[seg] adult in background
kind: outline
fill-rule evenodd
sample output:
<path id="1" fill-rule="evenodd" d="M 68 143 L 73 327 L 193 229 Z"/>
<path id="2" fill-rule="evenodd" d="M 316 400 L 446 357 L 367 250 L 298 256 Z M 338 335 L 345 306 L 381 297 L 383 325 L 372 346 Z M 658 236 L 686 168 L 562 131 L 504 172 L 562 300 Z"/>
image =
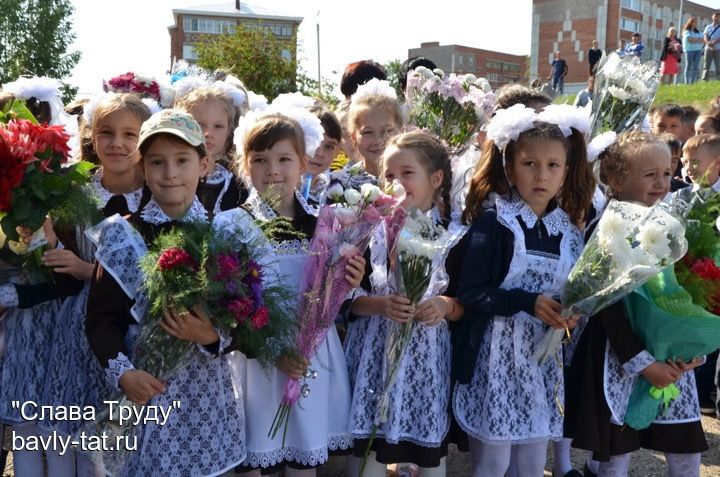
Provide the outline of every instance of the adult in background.
<path id="1" fill-rule="evenodd" d="M 586 107 L 593 97 L 593 93 L 595 77 L 591 75 L 588 79 L 587 85 L 585 89 L 579 92 L 575 99 L 574 106 L 579 107 Z"/>
<path id="2" fill-rule="evenodd" d="M 555 51 L 555 58 L 551 65 L 551 73 L 547 80 L 552 80 L 552 88 L 555 93 L 559 93 L 561 96 L 564 92 L 564 79 L 568 72 L 568 66 L 564 59 L 562 59 L 559 51 Z"/>
<path id="3" fill-rule="evenodd" d="M 387 80 L 387 73 L 384 67 L 380 64 L 371 59 L 369 60 L 364 60 L 348 64 L 343 73 L 340 84 L 340 89 L 346 100 L 350 100 L 351 97 L 356 91 L 359 86 L 366 83 L 373 78 L 377 78 L 380 80 Z"/>
<path id="4" fill-rule="evenodd" d="M 661 62 L 661 66 L 660 70 L 662 83 L 667 84 L 674 84 L 676 76 L 679 70 L 679 64 L 682 54 L 682 46 L 677 37 L 677 31 L 675 27 L 670 27 L 664 41 L 664 46 L 660 58 Z"/>
<path id="5" fill-rule="evenodd" d="M 720 80 L 720 12 L 715 12 L 712 17 L 713 22 L 705 28 L 704 33 L 705 50 L 704 51 L 704 60 L 702 80 L 706 82 L 709 78 L 709 72 L 712 65 L 714 62 L 716 78 Z"/>
<path id="6" fill-rule="evenodd" d="M 596 73 L 597 66 L 601 59 L 603 54 L 602 50 L 598 46 L 598 41 L 593 39 L 591 47 L 588 51 L 589 75 L 592 76 Z"/>
<path id="7" fill-rule="evenodd" d="M 627 44 L 626 40 L 621 38 L 620 42 L 619 47 L 616 51 L 616 52 L 621 58 L 625 56 L 626 52 L 625 51 Z"/>
<path id="8" fill-rule="evenodd" d="M 631 43 L 625 45 L 625 55 L 634 55 L 638 57 L 641 57 L 644 49 L 644 45 L 641 40 L 641 35 L 638 31 L 632 34 L 632 39 Z"/>
<path id="9" fill-rule="evenodd" d="M 409 71 L 421 66 L 425 67 L 432 71 L 437 68 L 437 65 L 430 59 L 423 57 L 412 57 L 404 61 L 401 65 L 398 72 L 398 83 L 402 92 L 406 92 L 407 78 Z"/>
<path id="10" fill-rule="evenodd" d="M 684 69 L 684 80 L 686 84 L 691 84 L 697 82 L 699 73 L 698 70 L 704 44 L 703 33 L 697 29 L 697 17 L 691 16 L 683 27 L 682 40 L 682 45 L 686 58 Z"/>

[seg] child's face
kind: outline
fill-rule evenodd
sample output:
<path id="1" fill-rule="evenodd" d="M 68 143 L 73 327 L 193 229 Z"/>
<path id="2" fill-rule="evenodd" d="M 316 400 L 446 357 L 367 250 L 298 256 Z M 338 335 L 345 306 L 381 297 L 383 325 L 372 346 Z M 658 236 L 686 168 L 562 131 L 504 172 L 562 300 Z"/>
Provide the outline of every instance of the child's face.
<path id="1" fill-rule="evenodd" d="M 385 181 L 388 185 L 397 179 L 405 189 L 406 197 L 403 203 L 403 207 L 416 207 L 424 212 L 428 211 L 432 206 L 437 192 L 442 182 L 444 172 L 438 171 L 429 174 L 417 152 L 411 149 L 401 149 L 392 145 L 385 153 L 384 176 Z"/>
<path id="2" fill-rule="evenodd" d="M 620 200 L 638 202 L 647 206 L 651 206 L 663 199 L 670 189 L 670 180 L 672 175 L 671 166 L 671 158 L 669 152 L 654 150 L 635 157 L 629 162 L 627 174 L 623 177 L 609 180 L 610 186 Z"/>
<path id="3" fill-rule="evenodd" d="M 683 164 L 687 171 L 688 175 L 694 183 L 698 183 L 705 186 L 710 186 L 717 182 L 720 175 L 720 157 L 713 155 L 710 148 L 701 146 L 693 151 L 689 151 L 688 149 L 684 149 L 683 156 Z"/>
<path id="4" fill-rule="evenodd" d="M 562 142 L 555 140 L 536 139 L 526 141 L 519 146 L 512 162 L 508 163 L 506 171 L 509 179 L 525 202 L 539 215 L 545 212 L 550 201 L 557 196 L 561 189 L 567 173 L 567 154 Z"/>
<path id="5" fill-rule="evenodd" d="M 144 155 L 143 162 L 146 182 L 159 206 L 169 215 L 174 218 L 183 213 L 194 199 L 200 178 L 208 173 L 209 160 L 207 156 L 201 158 L 196 150 L 190 145 L 179 140 L 172 139 L 165 134 L 160 134 L 150 145 Z"/>
<path id="6" fill-rule="evenodd" d="M 226 152 L 225 148 L 230 130 L 230 126 L 228 123 L 228 115 L 221 102 L 214 100 L 210 100 L 190 108 L 188 112 L 192 115 L 201 127 L 206 140 L 206 146 L 208 154 L 213 160 L 223 156 Z"/>
<path id="7" fill-rule="evenodd" d="M 668 132 L 680 137 L 680 133 L 682 132 L 682 118 L 678 116 L 671 116 L 657 113 L 653 115 L 652 134 L 658 135 L 664 132 Z"/>
<path id="8" fill-rule="evenodd" d="M 705 116 L 700 116 L 697 120 L 695 124 L 695 135 L 704 134 L 714 134 L 719 133 L 713 127 L 713 123 L 712 119 Z"/>
<path id="9" fill-rule="evenodd" d="M 299 155 L 290 139 L 285 139 L 275 143 L 272 147 L 263 151 L 249 151 L 247 162 L 248 172 L 253 186 L 261 195 L 272 188 L 272 192 L 280 195 L 281 200 L 290 200 L 294 195 L 295 190 L 299 183 L 304 168 Z"/>
<path id="10" fill-rule="evenodd" d="M 369 110 L 359 116 L 357 127 L 353 139 L 359 153 L 365 161 L 373 165 L 377 165 L 380 157 L 384 149 L 385 142 L 388 136 L 392 134 L 398 126 L 395 122 L 394 115 L 389 111 L 377 108 Z"/>
<path id="11" fill-rule="evenodd" d="M 340 147 L 340 143 L 336 140 L 324 134 L 323 140 L 317 149 L 314 156 L 308 162 L 307 172 L 315 176 L 322 173 L 327 170 L 332 162 L 338 154 Z"/>
<path id="12" fill-rule="evenodd" d="M 97 122 L 93 137 L 93 145 L 104 171 L 115 175 L 134 174 L 137 166 L 136 151 L 142 121 L 138 117 L 126 110 L 120 110 L 109 114 Z"/>

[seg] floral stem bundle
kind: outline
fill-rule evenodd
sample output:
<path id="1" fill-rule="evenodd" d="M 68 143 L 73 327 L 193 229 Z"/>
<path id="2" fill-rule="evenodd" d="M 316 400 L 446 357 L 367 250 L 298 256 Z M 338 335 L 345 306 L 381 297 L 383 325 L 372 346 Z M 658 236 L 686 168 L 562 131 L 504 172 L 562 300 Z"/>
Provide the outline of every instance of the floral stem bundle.
<path id="1" fill-rule="evenodd" d="M 390 257 L 390 266 L 394 281 L 394 288 L 397 294 L 408 298 L 413 306 L 418 305 L 426 294 L 436 267 L 445 265 L 437 257 L 443 257 L 447 241 L 446 230 L 416 209 L 412 209 L 398 234 L 398 221 L 388 221 L 386 229 L 387 245 Z M 406 323 L 393 322 L 386 341 L 383 369 L 384 379 L 382 391 L 379 395 L 374 423 L 361 466 L 361 477 L 364 471 L 371 448 L 378 431 L 389 419 L 390 390 L 395 384 L 401 364 L 416 327 L 421 325 L 412 320 Z"/>
<path id="2" fill-rule="evenodd" d="M 397 205 L 396 200 L 381 193 L 377 187 L 370 184 L 364 184 L 359 192 L 352 189 L 344 190 L 338 183 L 328 191 L 335 203 L 323 207 L 320 211 L 312 241 L 309 246 L 309 257 L 305 265 L 300 286 L 299 325 L 295 342 L 295 351 L 297 355 L 309 361 L 315 354 L 317 348 L 325 338 L 350 290 L 350 286 L 345 279 L 347 272 L 345 268 L 351 258 L 364 254 L 374 231 L 384 218 L 391 214 Z M 290 378 L 286 381 L 282 402 L 278 409 L 268 434 L 272 439 L 283 428 L 283 446 L 291 410 L 301 397 L 308 397 L 311 388 L 305 380 L 317 376 L 317 370 L 308 370 L 303 382 Z"/>
<path id="3" fill-rule="evenodd" d="M 569 275 L 561 295 L 564 318 L 579 315 L 592 316 L 604 308 L 616 302 L 657 274 L 665 267 L 674 263 L 684 255 L 687 249 L 687 242 L 684 235 L 685 230 L 680 220 L 660 205 L 649 207 L 634 203 L 612 200 L 608 205 L 593 234 Z M 564 330 L 549 330 L 534 355 L 540 362 L 555 355 L 560 346 Z"/>
<path id="4" fill-rule="evenodd" d="M 489 83 L 483 78 L 478 78 L 470 74 L 458 76 L 454 74 L 447 75 L 439 69 L 432 71 L 424 67 L 418 67 L 409 73 L 406 94 L 409 107 L 410 105 L 409 122 L 422 129 L 427 129 L 434 133 L 453 150 L 458 152 L 468 144 L 472 137 L 491 117 L 495 103 L 495 97 L 492 93 Z"/>
<path id="5" fill-rule="evenodd" d="M 659 75 L 656 62 L 641 63 L 635 55 L 629 55 L 622 58 L 616 53 L 611 53 L 600 66 L 596 75 L 595 87 L 593 93 L 592 113 L 593 121 L 590 137 L 594 137 L 598 135 L 609 131 L 620 132 L 637 128 L 641 124 L 653 101 L 659 82 Z"/>

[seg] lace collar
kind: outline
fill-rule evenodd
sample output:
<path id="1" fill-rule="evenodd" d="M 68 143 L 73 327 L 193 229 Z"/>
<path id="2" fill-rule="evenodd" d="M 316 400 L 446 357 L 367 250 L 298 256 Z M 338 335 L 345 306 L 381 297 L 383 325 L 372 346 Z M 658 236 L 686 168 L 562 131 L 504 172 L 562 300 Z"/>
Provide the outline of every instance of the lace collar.
<path id="1" fill-rule="evenodd" d="M 253 188 L 250 193 L 246 203 L 255 217 L 264 221 L 268 221 L 278 217 L 277 212 L 270 207 L 261 197 L 257 190 Z M 295 195 L 296 203 L 300 205 L 300 207 L 307 215 L 318 216 L 318 208 L 309 204 L 298 190 L 296 188 Z"/>
<path id="2" fill-rule="evenodd" d="M 508 218 L 513 217 L 519 217 L 525 224 L 528 229 L 532 229 L 537 225 L 538 218 L 534 211 L 529 207 L 530 206 L 515 193 L 511 199 L 505 199 L 500 197 L 496 198 L 495 203 L 498 215 Z M 570 223 L 566 213 L 555 203 L 554 209 L 547 213 L 540 219 L 547 231 L 549 235 L 554 236 L 559 234 L 565 230 Z"/>
<path id="3" fill-rule="evenodd" d="M 216 162 L 214 169 L 211 173 L 206 176 L 204 182 L 213 185 L 223 183 L 227 180 L 232 177 L 232 173 L 222 165 Z"/>
<path id="4" fill-rule="evenodd" d="M 426 216 L 431 219 L 434 225 L 439 225 L 443 224 L 443 220 L 439 210 L 437 206 L 435 205 L 425 213 Z"/>
<path id="5" fill-rule="evenodd" d="M 157 225 L 173 221 L 174 220 L 166 215 L 154 198 L 151 198 L 140 214 L 141 219 L 150 224 Z M 197 198 L 195 197 L 192 203 L 183 217 L 179 220 L 184 222 L 189 221 L 205 222 L 209 221 L 207 212 Z"/>
<path id="6" fill-rule="evenodd" d="M 103 173 L 103 169 L 101 166 L 91 178 L 90 185 L 98 198 L 99 198 L 103 207 L 106 205 L 111 198 L 117 195 L 121 195 L 125 198 L 128 208 L 131 213 L 135 212 L 139 207 L 142 197 L 143 187 L 131 192 L 123 194 L 115 194 L 106 189 L 102 184 Z"/>

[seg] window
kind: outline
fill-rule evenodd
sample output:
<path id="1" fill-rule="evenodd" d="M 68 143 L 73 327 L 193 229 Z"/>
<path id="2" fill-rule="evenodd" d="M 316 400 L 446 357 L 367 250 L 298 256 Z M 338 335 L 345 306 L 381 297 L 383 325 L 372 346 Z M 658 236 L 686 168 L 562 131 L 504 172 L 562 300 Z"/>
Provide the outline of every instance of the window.
<path id="1" fill-rule="evenodd" d="M 283 49 L 281 53 L 282 58 L 287 61 L 291 61 L 292 58 L 291 53 L 288 49 Z"/>
<path id="2" fill-rule="evenodd" d="M 640 5 L 640 0 L 622 0 L 622 7 L 628 9 L 632 10 L 639 11 L 641 10 Z"/>
<path id="3" fill-rule="evenodd" d="M 632 32 L 640 32 L 641 23 L 640 21 L 628 19 L 629 18 L 621 17 L 620 29 Z"/>
<path id="4" fill-rule="evenodd" d="M 489 82 L 500 83 L 502 82 L 502 75 L 500 74 L 495 73 L 491 73 L 487 75 L 487 79 Z"/>
<path id="5" fill-rule="evenodd" d="M 491 60 L 487 60 L 486 63 L 486 67 L 488 68 L 500 70 L 502 69 L 502 63 L 498 61 Z"/>
<path id="6" fill-rule="evenodd" d="M 190 60 L 194 60 L 198 58 L 197 54 L 195 51 L 193 46 L 189 44 L 183 44 L 183 59 Z"/>
<path id="7" fill-rule="evenodd" d="M 471 56 L 469 57 L 468 58 L 468 63 L 470 66 L 474 65 L 475 59 L 475 58 Z"/>
<path id="8" fill-rule="evenodd" d="M 185 17 L 183 21 L 183 27 L 186 32 L 209 33 L 213 34 L 228 33 L 233 33 L 236 25 L 234 21 L 228 20 L 221 20 L 190 17 Z"/>

